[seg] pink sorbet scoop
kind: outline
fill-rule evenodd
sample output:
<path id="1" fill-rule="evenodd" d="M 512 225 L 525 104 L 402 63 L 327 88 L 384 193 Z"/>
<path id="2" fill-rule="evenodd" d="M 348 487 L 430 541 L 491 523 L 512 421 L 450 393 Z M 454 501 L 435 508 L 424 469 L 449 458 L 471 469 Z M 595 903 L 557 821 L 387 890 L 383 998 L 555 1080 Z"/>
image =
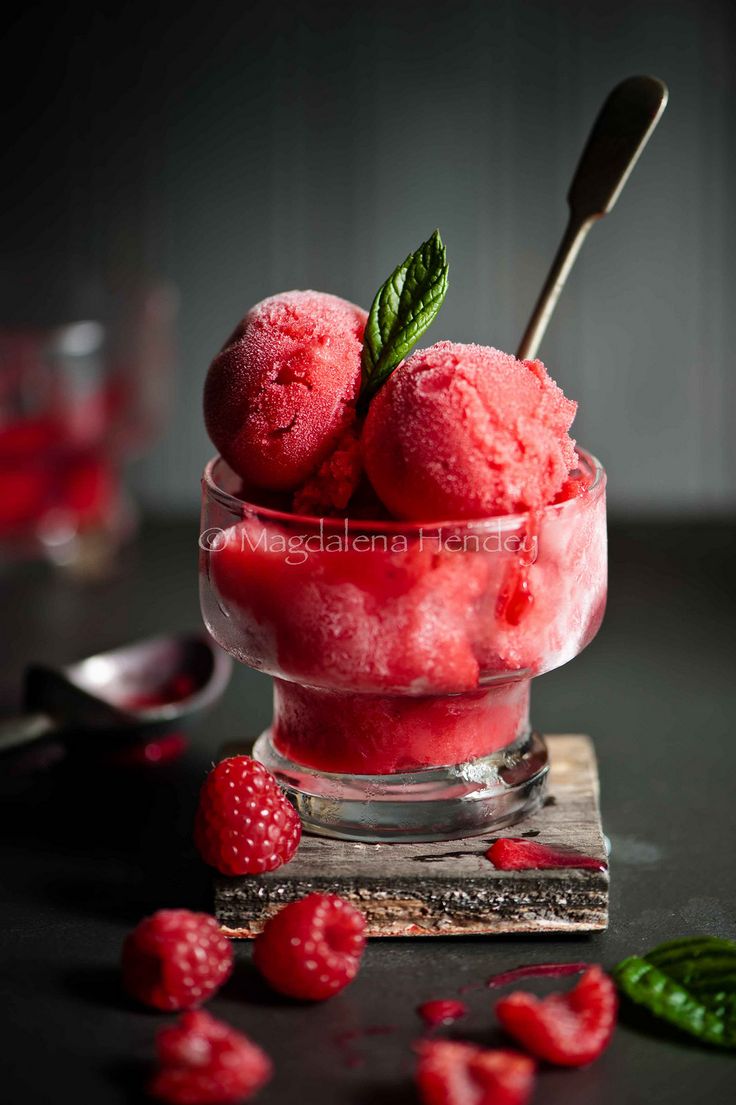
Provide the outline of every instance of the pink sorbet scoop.
<path id="1" fill-rule="evenodd" d="M 470 344 L 442 342 L 414 353 L 394 371 L 370 405 L 363 434 L 363 458 L 366 471 L 379 497 L 394 517 L 417 520 L 437 520 L 484 517 L 537 508 L 552 501 L 577 461 L 573 440 L 568 433 L 577 407 L 551 379 L 541 361 L 521 361 L 494 348 Z"/>
<path id="2" fill-rule="evenodd" d="M 252 307 L 211 365 L 205 385 L 204 402 L 205 423 L 211 439 L 231 468 L 250 484 L 273 491 L 295 490 L 314 474 L 355 418 L 355 404 L 360 386 L 362 341 L 367 316 L 364 310 L 334 295 L 312 291 L 290 291 L 266 299 Z"/>

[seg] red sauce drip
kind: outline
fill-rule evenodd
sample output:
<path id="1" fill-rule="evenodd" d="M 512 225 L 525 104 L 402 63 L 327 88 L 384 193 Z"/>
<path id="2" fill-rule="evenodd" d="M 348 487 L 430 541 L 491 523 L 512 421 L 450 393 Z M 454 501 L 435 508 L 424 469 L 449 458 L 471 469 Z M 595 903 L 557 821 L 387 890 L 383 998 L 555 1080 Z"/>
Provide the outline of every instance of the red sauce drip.
<path id="1" fill-rule="evenodd" d="M 575 962 L 573 963 L 547 963 L 522 966 L 493 976 L 487 980 L 486 986 L 490 988 L 499 988 L 523 979 L 533 977 L 564 977 L 569 975 L 581 973 L 591 965 L 583 962 Z"/>
<path id="2" fill-rule="evenodd" d="M 435 1027 L 445 1024 L 451 1024 L 465 1016 L 468 1012 L 467 1006 L 462 1002 L 451 999 L 439 999 L 428 1001 L 418 1006 L 416 1011 L 428 1027 Z"/>
<path id="3" fill-rule="evenodd" d="M 520 573 L 515 586 L 505 603 L 503 610 L 503 617 L 508 624 L 515 626 L 519 624 L 525 614 L 533 604 L 534 598 L 529 588 L 529 582 L 527 576 L 528 570 L 526 566 Z"/>
<path id="4" fill-rule="evenodd" d="M 519 870 L 569 868 L 607 870 L 607 863 L 597 858 L 585 855 L 565 846 L 550 846 L 527 839 L 519 838 L 501 838 L 494 843 L 486 853 L 486 857 L 500 870 Z"/>
<path id="5" fill-rule="evenodd" d="M 529 585 L 529 577 L 530 569 L 537 557 L 539 536 L 539 519 L 535 513 L 530 511 L 526 531 L 522 537 L 522 545 L 516 558 L 512 563 L 506 580 L 498 599 L 497 616 L 513 626 L 519 625 L 534 603 L 534 598 Z"/>

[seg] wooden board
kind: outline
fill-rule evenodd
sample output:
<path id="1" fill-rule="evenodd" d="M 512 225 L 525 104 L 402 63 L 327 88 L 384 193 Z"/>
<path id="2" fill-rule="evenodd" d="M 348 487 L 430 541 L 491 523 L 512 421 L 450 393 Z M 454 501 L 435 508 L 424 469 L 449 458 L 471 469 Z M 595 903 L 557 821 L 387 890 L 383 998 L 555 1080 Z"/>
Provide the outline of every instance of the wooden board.
<path id="1" fill-rule="evenodd" d="M 571 847 L 588 856 L 607 860 L 599 815 L 597 766 L 591 739 L 581 735 L 547 736 L 551 765 L 547 797 L 541 810 L 509 829 L 479 837 L 428 844 L 363 844 L 305 835 L 295 858 L 282 868 L 262 876 L 234 878 L 218 877 L 215 886 L 215 912 L 224 931 L 234 938 L 257 936 L 267 919 L 283 905 L 314 890 L 337 893 L 355 904 L 366 915 L 368 936 L 450 936 L 475 934 L 589 932 L 607 928 L 609 872 L 586 869 L 499 871 L 484 855 L 497 836 L 527 836 L 541 843 Z"/>

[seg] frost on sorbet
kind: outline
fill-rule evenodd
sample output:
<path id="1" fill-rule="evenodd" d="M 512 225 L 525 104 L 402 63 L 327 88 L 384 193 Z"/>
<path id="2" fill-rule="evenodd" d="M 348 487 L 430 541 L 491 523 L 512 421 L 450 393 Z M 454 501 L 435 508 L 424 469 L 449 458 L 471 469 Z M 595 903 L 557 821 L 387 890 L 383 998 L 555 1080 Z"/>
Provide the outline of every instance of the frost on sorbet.
<path id="1" fill-rule="evenodd" d="M 248 483 L 268 490 L 294 490 L 314 474 L 348 425 L 353 422 L 360 382 L 362 338 L 367 315 L 362 309 L 338 297 L 314 291 L 291 291 L 265 299 L 247 313 L 210 367 L 205 386 L 204 411 L 208 434 L 230 467 Z"/>
<path id="2" fill-rule="evenodd" d="M 397 368 L 370 405 L 363 437 L 363 454 L 366 471 L 378 495 L 395 517 L 422 520 L 485 517 L 536 508 L 551 502 L 577 461 L 574 444 L 568 433 L 577 405 L 565 397 L 540 361 L 522 361 L 491 347 L 442 342 L 415 353 Z"/>

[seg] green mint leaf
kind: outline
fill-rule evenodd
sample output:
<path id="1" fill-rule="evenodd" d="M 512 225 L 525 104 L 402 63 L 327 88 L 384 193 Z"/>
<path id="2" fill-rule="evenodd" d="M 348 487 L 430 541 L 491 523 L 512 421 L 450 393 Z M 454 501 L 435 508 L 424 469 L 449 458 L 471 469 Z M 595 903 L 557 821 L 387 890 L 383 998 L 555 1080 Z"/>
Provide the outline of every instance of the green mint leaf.
<path id="1" fill-rule="evenodd" d="M 736 943 L 713 937 L 689 937 L 660 945 L 642 957 L 634 956 L 626 958 L 614 968 L 613 976 L 620 990 L 636 1003 L 645 1007 L 656 1016 L 707 1043 L 736 1049 Z"/>
<path id="2" fill-rule="evenodd" d="M 437 229 L 431 237 L 399 265 L 381 287 L 374 298 L 366 325 L 362 355 L 362 375 L 361 404 L 364 408 L 396 367 L 408 354 L 436 317 L 446 294 L 448 283 L 448 267 L 445 247 Z"/>
<path id="3" fill-rule="evenodd" d="M 736 998 L 736 942 L 714 937 L 688 937 L 662 944 L 646 954 L 646 960 L 706 1000 L 709 995 L 720 990 L 732 992 Z"/>

